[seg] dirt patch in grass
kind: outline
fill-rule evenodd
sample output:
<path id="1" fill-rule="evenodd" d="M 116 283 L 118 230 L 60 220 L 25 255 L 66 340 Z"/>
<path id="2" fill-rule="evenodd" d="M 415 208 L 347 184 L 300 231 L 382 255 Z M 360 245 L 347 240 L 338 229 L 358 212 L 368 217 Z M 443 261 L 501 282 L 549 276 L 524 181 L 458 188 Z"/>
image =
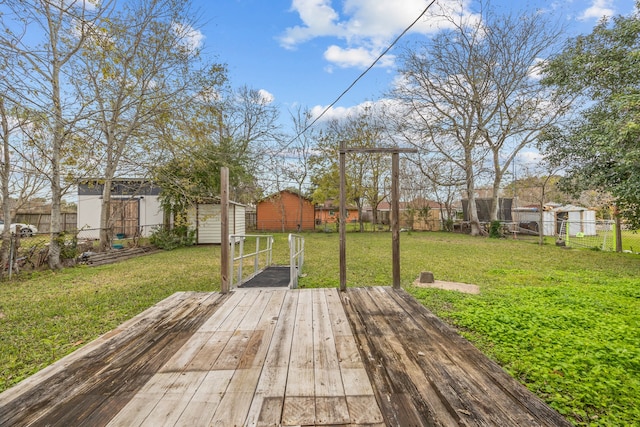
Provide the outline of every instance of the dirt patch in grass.
<path id="1" fill-rule="evenodd" d="M 480 289 L 477 285 L 454 282 L 436 280 L 432 283 L 421 283 L 418 279 L 412 284 L 417 287 L 430 288 L 434 288 L 446 290 L 457 291 L 470 294 L 480 294 Z"/>

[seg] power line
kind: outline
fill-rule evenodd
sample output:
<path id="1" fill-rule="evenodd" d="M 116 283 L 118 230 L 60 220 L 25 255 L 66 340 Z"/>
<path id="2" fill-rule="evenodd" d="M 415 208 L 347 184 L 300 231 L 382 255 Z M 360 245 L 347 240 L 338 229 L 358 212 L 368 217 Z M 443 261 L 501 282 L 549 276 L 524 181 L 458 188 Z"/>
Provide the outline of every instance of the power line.
<path id="1" fill-rule="evenodd" d="M 285 145 L 282 150 L 284 150 L 309 129 L 321 118 L 345 95 L 387 54 L 408 31 L 421 19 L 436 1 L 437 0 L 432 0 L 414 21 L 402 31 L 382 53 L 374 60 L 372 64 L 359 75 L 346 89 L 309 124 Z"/>

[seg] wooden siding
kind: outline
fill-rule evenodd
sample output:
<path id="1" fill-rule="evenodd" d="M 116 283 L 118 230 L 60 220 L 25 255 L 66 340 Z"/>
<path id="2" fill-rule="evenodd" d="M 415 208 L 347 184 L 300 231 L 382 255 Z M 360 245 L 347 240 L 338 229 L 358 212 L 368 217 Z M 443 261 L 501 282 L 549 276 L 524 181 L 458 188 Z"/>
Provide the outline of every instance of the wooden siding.
<path id="1" fill-rule="evenodd" d="M 261 201 L 257 205 L 256 210 L 257 214 L 256 227 L 258 231 L 288 232 L 307 231 L 315 230 L 315 208 L 311 201 L 292 192 L 288 191 L 283 191 Z M 300 220 L 300 202 L 302 198 L 302 223 Z"/>

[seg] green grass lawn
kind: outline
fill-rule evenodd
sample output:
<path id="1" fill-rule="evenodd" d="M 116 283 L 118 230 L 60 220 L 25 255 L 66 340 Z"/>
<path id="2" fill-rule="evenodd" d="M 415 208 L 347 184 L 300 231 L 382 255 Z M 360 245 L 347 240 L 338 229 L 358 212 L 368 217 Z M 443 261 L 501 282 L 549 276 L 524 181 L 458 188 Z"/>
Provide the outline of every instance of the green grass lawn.
<path id="1" fill-rule="evenodd" d="M 422 303 L 452 325 L 518 379 L 576 425 L 640 425 L 640 258 L 636 255 L 559 248 L 553 245 L 539 246 L 532 240 L 488 239 L 448 233 L 401 233 L 402 285 Z M 100 267 L 79 267 L 56 273 L 45 272 L 17 281 L 0 283 L 0 391 L 7 388 L 175 292 L 183 290 L 219 291 L 219 247 L 206 246 L 180 249 Z M 391 233 L 347 233 L 347 280 L 349 286 L 388 286 L 391 282 Z M 299 287 L 338 287 L 338 233 L 315 233 L 306 235 L 304 274 Z M 437 279 L 476 284 L 481 288 L 481 295 L 468 295 L 444 290 L 413 288 L 412 283 L 424 269 L 432 271 Z M 274 263 L 288 264 L 287 235 L 275 235 Z"/>

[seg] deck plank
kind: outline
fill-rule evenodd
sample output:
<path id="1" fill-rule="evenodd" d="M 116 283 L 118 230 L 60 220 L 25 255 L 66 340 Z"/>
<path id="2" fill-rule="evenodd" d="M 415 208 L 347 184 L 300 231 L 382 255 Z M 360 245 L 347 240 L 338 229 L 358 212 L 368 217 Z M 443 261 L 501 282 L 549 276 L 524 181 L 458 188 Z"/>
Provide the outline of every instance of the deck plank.
<path id="1" fill-rule="evenodd" d="M 300 289 L 266 288 L 238 289 L 226 295 L 198 293 L 177 293 L 46 369 L 0 395 L 0 425 L 182 426 L 237 425 L 266 426 L 332 425 L 352 426 L 490 425 L 511 426 L 569 426 L 565 420 L 517 382 L 404 291 L 375 287 L 350 289 L 345 293 L 332 289 Z"/>
<path id="2" fill-rule="evenodd" d="M 273 330 L 272 338 L 266 353 L 261 374 L 247 419 L 248 425 L 276 425 L 280 424 L 287 380 L 297 305 L 299 293 L 298 291 L 286 292 Z"/>
<path id="3" fill-rule="evenodd" d="M 1 399 L 5 402 L 0 409 L 0 425 L 26 425 L 37 421 L 44 424 L 66 426 L 79 424 L 79 420 L 94 425 L 103 425 L 126 405 L 128 401 L 148 380 L 189 338 L 197 329 L 227 299 L 217 294 L 205 293 L 184 293 L 141 314 L 137 321 L 129 323 L 129 327 L 114 334 L 107 334 L 107 339 L 99 339 L 99 344 L 89 346 L 56 363 L 54 367 L 41 375 L 37 374 L 22 387 L 22 383 L 2 394 Z M 39 382 L 35 388 L 32 382 Z"/>
<path id="4" fill-rule="evenodd" d="M 349 422 L 349 414 L 333 333 L 327 302 L 326 292 L 323 288 L 313 291 L 313 342 L 314 364 L 315 398 L 315 423 L 319 425 L 325 425 L 344 424 Z"/>
<path id="5" fill-rule="evenodd" d="M 220 404 L 219 409 L 214 415 L 213 424 L 218 425 L 245 425 L 254 399 L 263 368 L 265 358 L 275 331 L 276 320 L 280 315 L 280 310 L 284 301 L 285 290 L 261 291 L 261 297 L 257 298 L 249 309 L 253 316 L 246 316 L 237 327 L 252 331 L 247 344 L 240 355 L 238 365 Z M 252 290 L 247 293 L 255 293 L 257 290 Z"/>
<path id="6" fill-rule="evenodd" d="M 221 403 L 223 397 L 234 374 L 232 370 L 220 370 L 205 372 L 205 377 L 178 419 L 175 426 L 208 426 L 213 418 Z"/>
<path id="7" fill-rule="evenodd" d="M 443 425 L 568 426 L 568 422 L 547 406 L 469 343 L 449 328 L 404 291 L 387 288 L 351 289 L 343 299 L 358 342 L 369 356 L 365 362 L 388 425 L 406 425 L 410 421 L 399 418 L 398 408 L 403 407 L 407 414 L 424 425 L 438 424 Z M 384 405 L 385 397 L 392 402 L 398 397 L 397 403 Z"/>
<path id="8" fill-rule="evenodd" d="M 200 369 L 209 369 L 215 359 L 209 355 L 221 352 L 224 347 L 222 343 L 226 343 L 231 336 L 231 333 L 223 334 L 219 333 L 218 329 L 224 320 L 226 320 L 243 298 L 242 294 L 230 293 L 224 305 L 217 310 L 210 318 L 206 320 L 180 351 L 175 353 L 159 371 L 166 372 L 183 370 L 192 363 L 197 366 L 189 366 L 189 370 Z M 222 335 L 215 336 L 215 332 Z"/>
<path id="9" fill-rule="evenodd" d="M 299 293 L 294 325 L 289 366 L 283 407 L 282 424 L 287 425 L 312 425 L 315 420 L 315 380 L 313 346 L 313 290 Z"/>

